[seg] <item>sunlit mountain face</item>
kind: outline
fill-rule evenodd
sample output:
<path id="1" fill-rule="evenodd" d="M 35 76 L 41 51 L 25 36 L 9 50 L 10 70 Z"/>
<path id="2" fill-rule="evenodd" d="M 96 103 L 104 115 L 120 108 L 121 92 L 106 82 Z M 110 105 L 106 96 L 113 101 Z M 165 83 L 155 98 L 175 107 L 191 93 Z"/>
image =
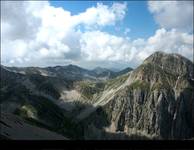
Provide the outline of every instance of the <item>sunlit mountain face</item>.
<path id="1" fill-rule="evenodd" d="M 63 1 L 1 1 L 1 71 L 0 81 L 1 139 L 22 140 L 121 140 L 161 140 L 194 139 L 194 75 L 193 52 L 193 1 L 187 1 L 110 1 L 106 2 L 90 1 L 77 2 Z"/>

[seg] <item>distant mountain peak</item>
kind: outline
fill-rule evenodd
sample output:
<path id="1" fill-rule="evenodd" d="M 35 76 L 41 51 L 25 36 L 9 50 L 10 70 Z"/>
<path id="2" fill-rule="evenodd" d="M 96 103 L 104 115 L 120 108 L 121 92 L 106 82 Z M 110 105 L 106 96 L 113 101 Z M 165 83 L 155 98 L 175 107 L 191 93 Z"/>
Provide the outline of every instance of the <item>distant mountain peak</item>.
<path id="1" fill-rule="evenodd" d="M 101 67 L 97 66 L 99 67 L 94 68 L 93 71 L 98 72 L 111 71 L 109 69 Z"/>
<path id="2" fill-rule="evenodd" d="M 71 64 L 70 64 L 66 66 L 73 67 L 78 67 L 78 66 Z"/>
<path id="3" fill-rule="evenodd" d="M 101 69 L 107 69 L 99 66 L 97 67 L 95 67 L 94 70 Z"/>

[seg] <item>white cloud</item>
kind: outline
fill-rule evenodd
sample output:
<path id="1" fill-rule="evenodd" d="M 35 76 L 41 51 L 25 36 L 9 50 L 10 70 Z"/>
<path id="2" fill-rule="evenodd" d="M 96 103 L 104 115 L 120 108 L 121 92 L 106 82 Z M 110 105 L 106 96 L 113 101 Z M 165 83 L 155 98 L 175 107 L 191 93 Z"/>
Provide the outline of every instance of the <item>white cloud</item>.
<path id="1" fill-rule="evenodd" d="M 86 25 L 96 25 L 101 26 L 110 25 L 114 25 L 116 21 L 119 21 L 123 19 L 126 13 L 127 9 L 127 3 L 112 3 L 114 4 L 110 7 L 101 3 L 97 3 L 97 7 L 92 7 L 87 9 L 86 11 L 75 16 L 74 17 L 74 22 L 78 23 L 82 23 Z"/>
<path id="2" fill-rule="evenodd" d="M 148 3 L 148 7 L 151 13 L 153 13 L 155 19 L 158 24 L 162 27 L 168 29 L 176 28 L 182 31 L 193 31 L 193 1 L 149 1 Z"/>
<path id="3" fill-rule="evenodd" d="M 2 27 L 1 28 L 3 32 L 3 35 L 2 37 L 8 39 L 12 40 L 21 39 L 25 39 L 34 38 L 35 35 L 33 35 L 37 32 L 39 24 L 40 24 L 41 20 L 37 17 L 34 15 L 40 10 L 49 4 L 46 2 L 37 2 L 35 3 L 26 1 L 20 2 L 22 1 L 11 1 L 7 2 L 5 1 L 1 1 L 1 23 Z M 5 34 L 7 35 L 4 36 L 4 33 Z"/>
<path id="4" fill-rule="evenodd" d="M 151 54 L 156 51 L 163 51 L 169 53 L 178 53 L 192 60 L 193 44 L 193 35 L 175 30 L 175 29 L 168 31 L 165 29 L 163 28 L 156 30 L 155 35 L 154 35 L 149 38 L 144 42 L 145 41 L 140 41 L 141 45 L 143 46 L 137 57 L 139 56 L 142 60 L 149 56 Z M 141 49 L 141 46 L 140 47 Z"/>
<path id="5" fill-rule="evenodd" d="M 27 66 L 40 66 L 63 65 L 70 63 L 81 65 L 104 65 L 108 67 L 114 66 L 117 64 L 119 66 L 125 65 L 134 67 L 139 64 L 149 55 L 155 51 L 162 51 L 179 53 L 191 59 L 193 47 L 193 35 L 184 32 L 179 30 L 171 29 L 168 30 L 164 28 L 158 29 L 154 35 L 147 39 L 140 39 L 130 40 L 130 37 L 121 37 L 104 32 L 103 33 L 100 29 L 106 26 L 115 25 L 118 21 L 122 21 L 126 15 L 127 7 L 127 3 L 115 3 L 111 6 L 103 5 L 102 3 L 98 3 L 96 7 L 92 7 L 83 12 L 73 16 L 69 11 L 51 6 L 48 2 L 22 1 L 9 2 L 5 1 L 1 1 L 1 48 L 1 62 L 6 65 Z M 162 12 L 154 5 L 152 12 L 154 13 Z M 130 29 L 126 28 L 124 34 L 130 33 Z M 81 31 L 80 26 L 85 27 Z"/>
<path id="6" fill-rule="evenodd" d="M 98 2 L 96 7 L 88 8 L 85 12 L 75 15 L 71 15 L 71 12 L 67 11 L 60 7 L 57 8 L 50 5 L 49 2 L 19 1 L 12 2 L 8 1 L 1 1 L 1 28 L 2 32 L 1 35 L 2 50 L 1 57 L 1 61 L 8 66 L 10 62 L 15 63 L 15 65 L 40 65 L 39 63 L 41 60 L 43 65 L 53 65 L 47 62 L 52 62 L 51 58 L 59 61 L 53 61 L 53 62 L 62 63 L 66 60 L 77 61 L 81 56 L 80 45 L 79 41 L 84 31 L 79 31 L 79 25 L 83 25 L 88 28 L 92 29 L 98 26 L 114 25 L 118 21 L 122 20 L 124 18 L 126 10 L 126 3 L 115 3 L 111 6 L 104 5 Z"/>
<path id="7" fill-rule="evenodd" d="M 84 33 L 80 41 L 81 45 L 81 50 L 84 58 L 88 61 L 101 61 L 120 62 L 127 63 L 133 67 L 140 64 L 144 59 L 153 53 L 157 51 L 163 51 L 169 53 L 178 53 L 192 60 L 193 42 L 193 36 L 190 34 L 178 31 L 174 29 L 167 31 L 166 29 L 162 28 L 156 31 L 155 34 L 147 39 L 138 39 L 131 41 L 126 38 L 112 35 L 103 32 L 97 31 L 88 32 Z"/>
<path id="8" fill-rule="evenodd" d="M 126 60 L 130 58 L 128 56 L 130 52 L 130 48 L 129 41 L 124 38 L 112 35 L 104 32 L 98 31 L 90 31 L 92 32 L 87 32 L 83 34 L 80 40 L 81 47 L 81 51 L 83 55 L 87 60 L 92 61 L 106 61 L 104 60 L 111 61 L 121 61 L 119 60 L 128 61 Z"/>

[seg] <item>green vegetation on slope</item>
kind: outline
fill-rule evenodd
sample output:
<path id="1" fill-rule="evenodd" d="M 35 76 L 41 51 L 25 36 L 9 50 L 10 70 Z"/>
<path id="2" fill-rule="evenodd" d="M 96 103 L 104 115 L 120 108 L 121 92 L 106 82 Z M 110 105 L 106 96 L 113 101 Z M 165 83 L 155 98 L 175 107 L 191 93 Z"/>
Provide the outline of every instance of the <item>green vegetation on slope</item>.
<path id="1" fill-rule="evenodd" d="M 163 68 L 157 65 L 158 64 L 147 63 L 145 64 L 143 64 L 137 68 L 134 72 L 134 75 L 137 75 L 142 76 L 142 79 L 145 83 L 145 80 L 150 83 L 153 82 L 154 84 L 152 89 L 162 89 L 166 88 L 168 89 L 170 87 L 174 87 L 178 76 L 174 75 L 175 74 L 170 73 Z"/>
<path id="2" fill-rule="evenodd" d="M 128 74 L 125 74 L 123 75 L 113 79 L 111 79 L 107 81 L 105 81 L 106 87 L 105 85 L 105 89 L 114 89 L 121 85 L 122 84 L 127 80 L 128 76 Z"/>
<path id="3" fill-rule="evenodd" d="M 85 81 L 81 81 L 79 84 L 80 92 L 81 93 L 83 98 L 87 100 L 92 100 L 95 93 L 96 94 L 97 94 L 103 91 L 104 89 L 104 83 L 100 82 L 96 83 L 96 82 Z"/>
<path id="4" fill-rule="evenodd" d="M 130 84 L 129 88 L 132 89 L 138 89 L 139 88 L 143 90 L 148 90 L 150 87 L 149 83 L 143 81 L 138 80 L 134 81 L 134 82 Z"/>
<path id="5" fill-rule="evenodd" d="M 32 105 L 28 104 L 24 105 L 20 108 L 18 109 L 16 109 L 15 114 L 16 114 L 22 117 L 23 118 L 37 118 L 37 111 Z"/>

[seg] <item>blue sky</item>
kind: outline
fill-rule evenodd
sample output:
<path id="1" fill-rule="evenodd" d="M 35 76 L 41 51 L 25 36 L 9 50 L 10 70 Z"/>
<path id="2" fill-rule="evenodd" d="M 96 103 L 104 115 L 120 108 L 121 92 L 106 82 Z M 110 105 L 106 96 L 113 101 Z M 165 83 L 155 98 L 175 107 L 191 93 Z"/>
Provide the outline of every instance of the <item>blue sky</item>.
<path id="1" fill-rule="evenodd" d="M 136 67 L 142 63 L 147 57 L 157 51 L 162 51 L 168 53 L 178 53 L 192 60 L 193 52 L 193 1 L 172 1 L 1 1 L 1 64 L 9 66 L 50 66 L 74 64 L 87 68 L 94 68 L 98 66 L 110 68 L 115 68 Z"/>
<path id="2" fill-rule="evenodd" d="M 147 5 L 147 1 L 126 1 L 127 3 L 127 13 L 125 17 L 122 21 L 123 22 L 119 22 L 114 26 L 109 26 L 104 28 L 103 31 L 120 36 L 124 35 L 124 31 L 127 27 L 131 30 L 128 34 L 132 40 L 138 38 L 147 38 L 154 34 L 155 31 L 158 27 L 152 15 L 149 11 Z M 97 3 L 101 2 L 105 5 L 111 6 L 112 5 L 114 1 L 50 1 L 50 4 L 56 7 L 62 7 L 66 10 L 70 11 L 72 15 L 76 15 L 82 12 L 83 12 L 88 8 L 92 7 L 96 7 Z M 120 32 L 115 31 L 115 27 L 118 25 L 121 29 Z"/>

